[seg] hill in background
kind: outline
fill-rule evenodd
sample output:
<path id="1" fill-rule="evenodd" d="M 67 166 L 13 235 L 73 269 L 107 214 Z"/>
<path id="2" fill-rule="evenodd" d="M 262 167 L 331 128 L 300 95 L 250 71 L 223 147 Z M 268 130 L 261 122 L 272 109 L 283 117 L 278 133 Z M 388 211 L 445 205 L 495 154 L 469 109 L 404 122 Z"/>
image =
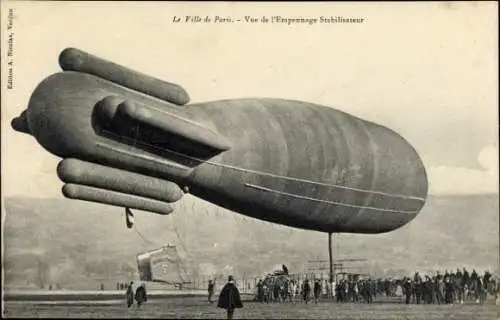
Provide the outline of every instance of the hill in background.
<path id="1" fill-rule="evenodd" d="M 123 209 L 102 205 L 65 199 L 5 198 L 6 218 L 4 228 L 4 266 L 6 287 L 38 287 L 56 283 L 65 288 L 97 289 L 101 282 L 112 288 L 117 282 L 137 278 L 136 254 L 170 243 L 177 245 L 184 264 L 194 278 L 221 272 L 231 273 L 240 278 L 251 278 L 271 271 L 277 265 L 286 264 L 291 272 L 301 272 L 307 269 L 307 260 L 328 259 L 327 234 L 279 226 L 238 215 L 188 195 L 175 205 L 175 212 L 167 217 L 136 211 L 136 229 L 126 229 Z M 499 228 L 498 195 L 469 195 L 465 196 L 430 196 L 422 212 L 406 226 L 393 232 L 377 235 L 338 234 L 334 236 L 334 258 L 362 258 L 367 260 L 356 265 L 356 271 L 376 276 L 409 274 L 417 270 L 422 272 L 465 267 L 498 272 Z"/>

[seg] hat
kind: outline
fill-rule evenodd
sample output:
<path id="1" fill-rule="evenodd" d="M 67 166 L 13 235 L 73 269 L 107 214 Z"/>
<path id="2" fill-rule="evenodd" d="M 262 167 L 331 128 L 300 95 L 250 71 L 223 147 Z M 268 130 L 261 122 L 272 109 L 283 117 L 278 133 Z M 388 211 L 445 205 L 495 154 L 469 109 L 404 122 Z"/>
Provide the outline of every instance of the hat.
<path id="1" fill-rule="evenodd" d="M 231 275 L 228 276 L 228 281 L 234 281 L 233 276 Z"/>

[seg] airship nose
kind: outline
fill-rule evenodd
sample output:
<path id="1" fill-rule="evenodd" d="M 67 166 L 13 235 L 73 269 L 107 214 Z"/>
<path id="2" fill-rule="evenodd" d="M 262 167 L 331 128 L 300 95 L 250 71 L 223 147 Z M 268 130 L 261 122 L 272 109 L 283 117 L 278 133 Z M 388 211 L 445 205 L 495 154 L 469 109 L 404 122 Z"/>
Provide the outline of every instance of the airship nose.
<path id="1" fill-rule="evenodd" d="M 11 125 L 13 129 L 19 132 L 22 132 L 27 134 L 31 134 L 28 124 L 26 110 L 22 112 L 20 116 L 15 118 L 11 121 Z"/>

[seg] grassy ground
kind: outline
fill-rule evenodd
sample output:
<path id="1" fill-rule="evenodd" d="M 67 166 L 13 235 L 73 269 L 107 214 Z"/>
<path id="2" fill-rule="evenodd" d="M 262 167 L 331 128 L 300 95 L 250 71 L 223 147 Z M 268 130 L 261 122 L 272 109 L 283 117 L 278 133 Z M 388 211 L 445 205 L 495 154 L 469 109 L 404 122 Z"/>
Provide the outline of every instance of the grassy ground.
<path id="1" fill-rule="evenodd" d="M 346 319 L 460 319 L 468 320 L 477 319 L 499 319 L 499 308 L 491 298 L 485 305 L 479 305 L 469 302 L 463 305 L 407 305 L 395 302 L 377 302 L 371 305 L 350 303 L 340 304 L 324 301 L 317 304 L 266 304 L 245 301 L 243 309 L 236 310 L 234 318 L 239 319 Z M 150 300 L 139 309 L 135 306 L 129 309 L 125 306 L 124 301 L 95 301 L 67 303 L 56 302 L 52 303 L 46 302 L 9 301 L 4 304 L 4 317 L 75 318 L 205 318 L 213 319 L 226 317 L 225 311 L 207 303 L 203 297 L 191 297 L 189 298 L 175 298 Z"/>

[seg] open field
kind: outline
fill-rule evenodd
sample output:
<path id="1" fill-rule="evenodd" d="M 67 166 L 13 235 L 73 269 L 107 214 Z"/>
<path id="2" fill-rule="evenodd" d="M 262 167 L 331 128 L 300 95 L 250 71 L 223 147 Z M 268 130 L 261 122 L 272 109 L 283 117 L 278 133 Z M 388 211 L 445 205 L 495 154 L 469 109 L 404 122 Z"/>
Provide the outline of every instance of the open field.
<path id="1" fill-rule="evenodd" d="M 116 282 L 126 282 L 138 279 L 136 254 L 170 243 L 177 244 L 185 267 L 193 278 L 201 278 L 227 270 L 238 280 L 256 277 L 275 270 L 275 266 L 285 263 L 292 273 L 303 272 L 309 260 L 326 259 L 328 246 L 326 234 L 284 227 L 242 217 L 192 197 L 186 197 L 176 208 L 176 212 L 166 217 L 141 213 L 136 215 L 136 226 L 150 243 L 141 238 L 136 232 L 125 227 L 122 208 L 61 199 L 7 198 L 5 202 L 6 218 L 4 225 L 4 256 L 5 288 L 20 289 L 37 289 L 59 284 L 62 289 L 89 290 L 99 289 L 102 283 L 106 289 L 116 288 Z M 498 272 L 498 194 L 466 196 L 430 196 L 425 207 L 416 219 L 404 227 L 393 232 L 379 235 L 338 234 L 334 238 L 334 258 L 363 258 L 367 261 L 358 263 L 356 271 L 377 277 L 410 275 L 416 271 L 425 272 L 445 271 L 465 267 L 470 270 Z M 205 289 L 206 281 L 200 288 Z"/>
<path id="2" fill-rule="evenodd" d="M 10 290 L 4 292 L 3 301 L 12 301 L 19 302 L 24 301 L 46 303 L 61 303 L 94 302 L 105 301 L 106 304 L 110 301 L 120 301 L 124 298 L 125 291 L 111 290 L 101 291 L 83 290 L 85 291 L 69 290 L 51 291 L 29 290 L 22 290 L 14 291 Z M 202 297 L 206 296 L 206 290 L 148 290 L 148 300 L 176 299 L 181 298 Z M 254 295 L 240 291 L 242 299 L 252 299 Z"/>
<path id="3" fill-rule="evenodd" d="M 396 301 L 377 302 L 370 305 L 360 303 L 356 304 L 350 303 L 341 304 L 324 301 L 317 304 L 268 304 L 246 301 L 243 309 L 238 309 L 235 313 L 235 319 L 340 319 L 462 319 L 466 320 L 479 319 L 486 319 L 491 320 L 499 318 L 499 309 L 490 298 L 485 305 L 477 305 L 472 302 L 461 305 L 406 305 Z M 32 317 L 47 318 L 51 317 L 60 318 L 201 318 L 216 319 L 225 317 L 225 311 L 207 303 L 204 297 L 170 297 L 166 299 L 151 299 L 138 310 L 135 306 L 128 309 L 123 300 L 55 302 L 45 301 L 32 302 L 26 301 L 5 301 L 3 316 L 11 318 Z"/>

